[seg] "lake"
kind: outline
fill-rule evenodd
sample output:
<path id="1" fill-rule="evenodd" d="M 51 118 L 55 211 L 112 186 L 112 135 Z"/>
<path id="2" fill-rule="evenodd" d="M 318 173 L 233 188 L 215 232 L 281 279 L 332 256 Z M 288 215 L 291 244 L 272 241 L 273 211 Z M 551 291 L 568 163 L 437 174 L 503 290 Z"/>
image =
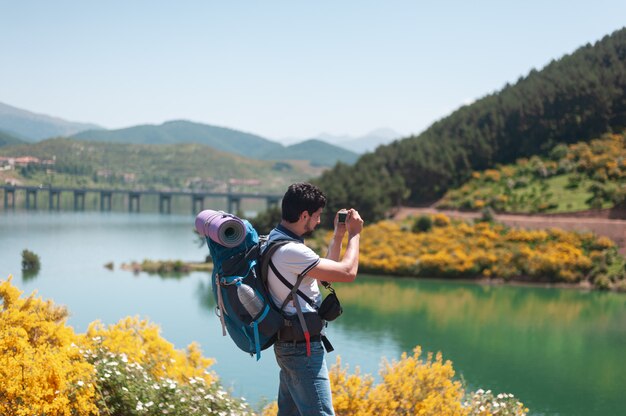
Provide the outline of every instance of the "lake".
<path id="1" fill-rule="evenodd" d="M 337 350 L 326 357 L 330 366 L 340 354 L 343 365 L 359 366 L 364 373 L 377 374 L 382 356 L 396 360 L 403 351 L 411 351 L 415 345 L 421 345 L 424 351 L 441 351 L 445 359 L 451 360 L 458 375 L 463 377 L 469 388 L 512 393 L 526 404 L 534 415 L 626 415 L 626 295 L 551 288 L 477 285 L 470 283 L 360 275 L 356 283 L 336 285 L 345 313 L 329 327 L 328 335 Z M 208 273 L 193 273 L 176 279 L 120 270 L 120 264 L 146 259 L 200 261 L 209 253 L 205 245 L 200 247 L 193 231 L 193 216 L 172 215 L 83 212 L 0 212 L 0 280 L 13 275 L 13 283 L 29 294 L 35 290 L 42 297 L 67 306 L 71 314 L 68 322 L 78 332 L 84 332 L 90 322 L 97 320 L 111 324 L 128 315 L 146 318 L 162 327 L 162 335 L 180 349 L 195 341 L 199 342 L 205 355 L 218 361 L 213 367 L 225 386 L 254 405 L 264 400 L 275 400 L 278 382 L 278 369 L 271 349 L 264 352 L 260 363 L 239 351 L 228 337 L 222 337 L 218 319 L 215 315 Z M 21 252 L 24 248 L 33 251 L 41 257 L 41 270 L 35 277 L 21 276 Z M 103 267 L 113 261 L 113 271 Z"/>

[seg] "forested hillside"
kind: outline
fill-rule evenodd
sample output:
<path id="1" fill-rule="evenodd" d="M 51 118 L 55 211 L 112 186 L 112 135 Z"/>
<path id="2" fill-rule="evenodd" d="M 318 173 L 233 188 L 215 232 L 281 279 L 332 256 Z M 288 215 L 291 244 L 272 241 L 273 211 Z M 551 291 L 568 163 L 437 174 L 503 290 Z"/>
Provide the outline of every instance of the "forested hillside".
<path id="1" fill-rule="evenodd" d="M 262 161 L 245 158 L 216 150 L 206 146 L 194 143 L 161 145 L 86 142 L 70 139 L 61 138 L 46 140 L 40 143 L 0 147 L 0 156 L 33 156 L 45 162 L 38 164 L 30 164 L 15 171 L 5 171 L 6 175 L 13 173 L 20 176 L 13 178 L 31 184 L 68 185 L 90 187 L 98 186 L 108 188 L 187 189 L 217 191 L 226 191 L 229 185 L 238 191 L 283 192 L 289 183 L 320 174 L 321 169 L 310 167 L 307 163 Z"/>
<path id="2" fill-rule="evenodd" d="M 359 156 L 355 153 L 340 147 L 315 139 L 310 139 L 299 143 L 288 146 L 281 151 L 277 155 L 286 160 L 307 160 L 317 166 L 332 166 L 335 162 L 339 160 L 345 163 L 353 164 Z"/>
<path id="3" fill-rule="evenodd" d="M 608 134 L 601 138 L 570 145 L 557 145 L 552 149 L 547 157 L 534 156 L 517 160 L 515 164 L 505 165 L 483 171 L 473 172 L 472 178 L 461 187 L 449 190 L 438 203 L 439 208 L 467 209 L 476 210 L 488 207 L 501 212 L 559 212 L 578 211 L 593 208 L 606 208 L 621 204 L 626 197 L 626 134 Z"/>
<path id="4" fill-rule="evenodd" d="M 17 144 L 24 143 L 24 141 L 19 139 L 8 133 L 1 130 L 0 131 L 0 147 Z"/>
<path id="5" fill-rule="evenodd" d="M 518 158 L 546 154 L 558 143 L 567 144 L 598 137 L 605 133 L 622 131 L 626 126 L 626 29 L 621 29 L 593 44 L 587 44 L 574 52 L 550 63 L 540 71 L 534 70 L 513 85 L 506 85 L 501 91 L 486 96 L 470 105 L 461 107 L 449 116 L 435 123 L 422 133 L 378 148 L 374 153 L 363 155 L 352 168 L 339 164 L 325 173 L 316 181 L 329 196 L 329 213 L 340 207 L 351 205 L 358 207 L 369 221 L 381 218 L 392 205 L 402 203 L 416 204 L 437 199 L 449 188 L 459 186 L 470 178 L 472 171 L 512 162 Z"/>

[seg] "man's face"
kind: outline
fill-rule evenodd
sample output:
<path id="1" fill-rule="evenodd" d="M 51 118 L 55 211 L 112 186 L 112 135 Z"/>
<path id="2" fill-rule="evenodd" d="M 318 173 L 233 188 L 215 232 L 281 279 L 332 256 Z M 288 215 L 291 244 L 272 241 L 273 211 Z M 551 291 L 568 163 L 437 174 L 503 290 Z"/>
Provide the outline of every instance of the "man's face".
<path id="1" fill-rule="evenodd" d="M 311 234 L 319 223 L 321 222 L 322 208 L 319 208 L 319 209 L 309 216 L 307 221 L 305 224 L 305 236 L 311 235 Z"/>

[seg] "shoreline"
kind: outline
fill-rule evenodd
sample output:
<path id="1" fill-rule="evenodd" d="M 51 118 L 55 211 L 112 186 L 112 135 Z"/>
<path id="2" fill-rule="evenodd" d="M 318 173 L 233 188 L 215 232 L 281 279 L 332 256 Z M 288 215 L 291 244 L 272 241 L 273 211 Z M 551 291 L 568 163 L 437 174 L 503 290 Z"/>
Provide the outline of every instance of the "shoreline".
<path id="1" fill-rule="evenodd" d="M 604 290 L 597 288 L 589 281 L 583 281 L 574 283 L 558 282 L 548 282 L 542 281 L 534 282 L 530 280 L 519 279 L 513 278 L 508 280 L 501 278 L 478 278 L 460 277 L 456 278 L 436 277 L 426 277 L 410 275 L 388 274 L 378 272 L 364 271 L 363 275 L 394 279 L 406 279 L 423 280 L 437 282 L 466 283 L 483 286 L 503 286 L 522 287 L 552 289 L 562 289 L 575 290 L 583 292 L 614 293 L 626 293 L 626 290 L 622 290 L 614 288 Z"/>
<path id="2" fill-rule="evenodd" d="M 404 279 L 429 280 L 438 282 L 463 283 L 467 283 L 484 286 L 505 286 L 539 288 L 552 289 L 563 289 L 576 290 L 584 292 L 602 292 L 625 293 L 625 291 L 614 288 L 606 290 L 597 289 L 590 281 L 582 281 L 573 283 L 559 282 L 533 281 L 523 277 L 514 278 L 507 280 L 503 278 L 479 278 L 461 277 L 457 278 L 435 277 L 425 277 L 409 275 L 390 274 L 368 271 L 361 272 L 362 274 L 380 277 L 387 279 Z M 212 272 L 213 268 L 212 263 L 200 262 L 180 262 L 182 268 L 178 270 L 166 270 L 165 267 L 179 261 L 158 261 L 144 260 L 143 263 L 134 262 L 121 264 L 120 269 L 136 273 L 143 272 L 151 274 L 159 274 L 163 275 L 172 274 L 185 274 L 200 271 Z M 145 264 L 151 265 L 145 268 Z M 159 270 L 158 267 L 164 267 Z"/>
<path id="3" fill-rule="evenodd" d="M 178 260 L 155 261 L 151 260 L 145 260 L 140 263 L 134 261 L 130 263 L 122 263 L 119 267 L 121 270 L 130 271 L 134 273 L 145 272 L 151 274 L 158 274 L 162 275 L 175 274 L 184 274 L 201 271 L 212 272 L 213 268 L 213 264 L 204 262 L 185 262 Z"/>

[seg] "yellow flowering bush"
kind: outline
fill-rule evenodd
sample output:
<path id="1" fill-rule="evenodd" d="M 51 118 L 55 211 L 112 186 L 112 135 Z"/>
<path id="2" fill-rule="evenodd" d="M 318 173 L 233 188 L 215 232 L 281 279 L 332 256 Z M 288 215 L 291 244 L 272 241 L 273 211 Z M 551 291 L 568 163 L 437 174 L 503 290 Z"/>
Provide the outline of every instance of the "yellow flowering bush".
<path id="1" fill-rule="evenodd" d="M 77 334 L 66 324 L 67 310 L 32 295 L 25 299 L 21 298 L 22 292 L 12 285 L 10 278 L 0 282 L 0 297 L 2 301 L 0 319 L 0 349 L 2 364 L 0 368 L 0 415 L 7 416 L 45 415 L 50 416 L 101 415 L 122 416 L 167 414 L 181 416 L 195 413 L 251 415 L 252 411 L 244 401 L 235 399 L 222 389 L 216 376 L 206 370 L 214 361 L 204 358 L 196 344 L 191 344 L 185 352 L 176 350 L 173 345 L 161 337 L 157 326 L 139 318 L 125 318 L 116 324 L 105 327 L 99 322 L 92 323 L 85 334 Z"/>
<path id="2" fill-rule="evenodd" d="M 77 345 L 79 338 L 66 323 L 68 314 L 66 310 L 32 295 L 25 299 L 21 298 L 22 292 L 11 284 L 11 276 L 0 284 L 0 296 L 2 303 L 0 318 L 0 413 L 6 416 L 47 415 L 86 415 L 97 414 L 97 408 L 95 404 L 95 387 L 93 383 L 93 368 L 82 356 Z"/>
<path id="3" fill-rule="evenodd" d="M 137 317 L 126 317 L 115 324 L 106 327 L 98 321 L 91 323 L 82 339 L 82 344 L 93 349 L 101 348 L 116 354 L 124 354 L 130 362 L 135 362 L 147 368 L 153 377 L 165 377 L 184 382 L 195 377 L 203 378 L 209 384 L 216 380 L 215 375 L 206 371 L 215 361 L 202 357 L 199 347 L 195 342 L 188 346 L 186 352 L 176 350 L 172 344 L 160 336 L 159 327 L 145 320 L 141 320 Z"/>
<path id="4" fill-rule="evenodd" d="M 441 227 L 445 226 L 449 226 L 451 222 L 448 216 L 447 216 L 443 214 L 433 214 L 432 217 L 433 225 Z"/>
<path id="5" fill-rule="evenodd" d="M 331 383 L 331 389 L 333 397 L 333 406 L 337 415 L 365 415 L 366 413 L 369 401 L 369 396 L 372 390 L 374 380 L 372 376 L 368 375 L 361 376 L 359 368 L 357 367 L 354 374 L 348 374 L 348 367 L 341 367 L 341 358 L 338 356 L 335 363 L 331 368 L 329 372 L 329 376 Z"/>
<path id="6" fill-rule="evenodd" d="M 478 210 L 488 206 L 499 211 L 516 212 L 543 212 L 553 210 L 568 211 L 611 206 L 626 199 L 626 134 L 607 134 L 600 138 L 567 146 L 561 144 L 554 147 L 547 157 L 533 156 L 529 159 L 518 159 L 515 164 L 472 173 L 470 180 L 457 189 L 448 190 L 437 206 L 444 208 L 458 208 Z M 566 201 L 562 198 L 567 195 L 579 195 Z M 580 187 L 581 182 L 585 182 L 585 188 Z M 580 189 L 574 193 L 571 189 Z"/>
<path id="7" fill-rule="evenodd" d="M 482 176 L 485 181 L 492 182 L 498 182 L 501 180 L 501 176 L 502 176 L 500 171 L 495 169 L 488 169 L 486 170 L 485 170 Z"/>
<path id="8" fill-rule="evenodd" d="M 426 359 L 422 357 L 421 347 L 416 346 L 411 355 L 403 353 L 400 359 L 392 361 L 383 360 L 379 383 L 375 384 L 372 375 L 361 375 L 358 368 L 350 375 L 347 366 L 342 366 L 340 356 L 329 371 L 334 409 L 337 416 L 387 416 L 406 415 L 439 416 L 499 415 L 524 416 L 529 411 L 510 394 L 491 395 L 490 390 L 486 393 L 482 390 L 472 393 L 466 394 L 460 382 L 454 379 L 455 372 L 450 361 L 443 361 L 441 354 L 427 354 Z M 273 416 L 277 414 L 278 408 L 275 402 L 263 408 L 263 416 Z"/>
<path id="9" fill-rule="evenodd" d="M 382 382 L 372 389 L 366 407 L 366 414 L 386 416 L 399 415 L 464 415 L 465 413 L 462 407 L 463 390 L 460 382 L 453 380 L 454 372 L 450 361 L 443 362 L 440 352 L 434 358 L 430 352 L 425 360 L 420 358 L 421 352 L 420 347 L 416 347 L 410 357 L 405 352 L 399 361 L 385 362 L 381 372 Z"/>
<path id="10" fill-rule="evenodd" d="M 592 280 L 601 270 L 598 266 L 608 254 L 616 249 L 609 238 L 595 236 L 590 233 L 575 233 L 556 229 L 542 230 L 530 230 L 511 228 L 498 224 L 483 222 L 472 224 L 460 221 L 452 221 L 441 213 L 431 218 L 434 226 L 426 232 L 410 232 L 410 228 L 400 222 L 383 221 L 366 227 L 361 237 L 360 256 L 360 270 L 375 273 L 430 277 L 505 278 L 527 278 L 531 280 L 575 283 L 587 279 Z M 613 277 L 612 280 L 618 280 L 622 277 Z M 624 261 L 620 256 L 618 261 Z"/>

